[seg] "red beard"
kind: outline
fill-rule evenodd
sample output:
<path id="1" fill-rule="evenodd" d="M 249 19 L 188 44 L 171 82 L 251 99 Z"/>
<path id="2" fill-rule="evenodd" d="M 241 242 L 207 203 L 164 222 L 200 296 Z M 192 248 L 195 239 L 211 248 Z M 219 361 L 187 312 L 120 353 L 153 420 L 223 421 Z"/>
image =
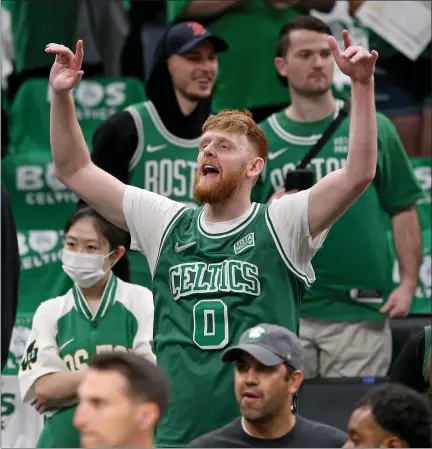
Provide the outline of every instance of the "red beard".
<path id="1" fill-rule="evenodd" d="M 216 204 L 225 201 L 236 191 L 241 182 L 245 172 L 245 168 L 242 167 L 233 173 L 225 174 L 220 171 L 218 181 L 206 181 L 203 177 L 201 169 L 198 170 L 195 177 L 193 196 L 199 203 Z"/>

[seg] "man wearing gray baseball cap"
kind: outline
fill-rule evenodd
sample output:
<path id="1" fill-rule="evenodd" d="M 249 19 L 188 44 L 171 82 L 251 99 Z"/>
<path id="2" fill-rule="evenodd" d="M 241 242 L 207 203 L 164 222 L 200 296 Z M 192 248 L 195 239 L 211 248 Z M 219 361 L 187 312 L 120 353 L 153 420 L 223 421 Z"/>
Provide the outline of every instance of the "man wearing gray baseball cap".
<path id="1" fill-rule="evenodd" d="M 292 406 L 294 396 L 300 387 L 303 380 L 303 350 L 300 342 L 296 335 L 287 329 L 276 325 L 263 323 L 246 330 L 241 336 L 238 344 L 228 349 L 223 353 L 222 360 L 225 363 L 235 362 L 234 383 L 236 398 L 240 408 L 241 416 L 228 425 L 200 437 L 191 442 L 188 447 L 214 448 L 239 447 L 276 447 L 280 448 L 295 447 L 311 448 L 315 447 L 330 448 L 342 447 L 348 438 L 344 432 L 332 427 L 306 419 L 293 413 Z"/>

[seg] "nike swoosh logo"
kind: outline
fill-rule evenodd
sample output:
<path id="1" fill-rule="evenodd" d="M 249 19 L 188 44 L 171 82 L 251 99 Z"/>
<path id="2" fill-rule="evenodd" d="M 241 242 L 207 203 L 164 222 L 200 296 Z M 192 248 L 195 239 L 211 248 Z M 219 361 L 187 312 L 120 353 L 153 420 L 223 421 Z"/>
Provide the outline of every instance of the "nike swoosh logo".
<path id="1" fill-rule="evenodd" d="M 66 342 L 61 346 L 59 347 L 59 351 L 63 350 L 65 347 L 75 340 L 75 338 L 73 338 L 71 339 Z"/>
<path id="2" fill-rule="evenodd" d="M 179 245 L 179 244 L 177 241 L 175 247 L 175 251 L 178 253 L 183 251 L 188 248 L 195 245 L 196 243 L 196 241 L 194 241 L 183 245 Z"/>
<path id="3" fill-rule="evenodd" d="M 166 146 L 166 144 L 162 144 L 162 145 L 153 146 L 151 145 L 147 145 L 147 152 L 151 153 L 154 152 L 164 149 Z"/>
<path id="4" fill-rule="evenodd" d="M 272 160 L 278 157 L 282 154 L 286 152 L 288 149 L 289 148 L 284 148 L 275 152 L 271 152 L 268 154 L 268 158 L 271 160 Z"/>

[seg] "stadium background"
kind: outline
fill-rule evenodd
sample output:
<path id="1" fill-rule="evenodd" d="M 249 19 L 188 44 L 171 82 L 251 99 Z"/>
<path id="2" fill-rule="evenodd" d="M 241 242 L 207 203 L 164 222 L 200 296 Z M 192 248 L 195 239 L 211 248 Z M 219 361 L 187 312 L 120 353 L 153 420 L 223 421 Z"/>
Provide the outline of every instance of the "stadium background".
<path id="1" fill-rule="evenodd" d="M 84 21 L 78 1 L 54 6 L 50 0 L 32 2 L 2 1 L 2 124 L 4 113 L 9 138 L 7 155 L 2 160 L 2 180 L 9 193 L 17 228 L 21 268 L 18 312 L 11 344 L 7 366 L 2 374 L 1 410 L 2 416 L 2 447 L 30 447 L 35 444 L 43 421 L 32 408 L 21 403 L 16 378 L 18 364 L 22 356 L 34 312 L 41 301 L 63 294 L 70 288 L 70 280 L 64 274 L 61 267 L 62 229 L 67 219 L 76 208 L 77 198 L 54 177 L 49 141 L 49 116 L 50 96 L 47 67 L 52 63 L 52 58 L 43 53 L 45 44 L 56 39 L 59 43 L 74 40 L 74 26 Z M 142 8 L 139 18 L 129 1 L 112 3 L 106 12 L 110 18 L 103 26 L 114 36 L 103 44 L 94 37 L 94 71 L 96 75 L 106 73 L 110 76 L 93 76 L 90 71 L 76 88 L 74 94 L 78 117 L 90 149 L 93 134 L 98 126 L 111 115 L 134 103 L 145 100 L 144 82 L 149 63 L 149 55 L 166 24 L 164 2 Z M 409 318 L 396 320 L 393 327 L 400 335 L 395 337 L 395 345 L 400 345 L 413 322 L 418 318 L 423 323 L 431 315 L 431 196 L 432 190 L 431 161 L 430 157 L 414 157 L 411 162 L 424 194 L 417 204 L 422 231 L 423 252 L 418 285 Z M 102 24 L 97 20 L 83 31 L 85 44 L 90 31 L 96 27 L 100 33 Z M 342 94 L 346 87 L 340 77 L 335 79 L 335 91 Z M 394 284 L 398 284 L 398 268 L 395 260 L 392 276 Z M 388 243 L 394 253 L 389 222 Z M 143 53 L 136 60 L 129 55 Z M 311 384 L 309 395 L 318 387 Z"/>

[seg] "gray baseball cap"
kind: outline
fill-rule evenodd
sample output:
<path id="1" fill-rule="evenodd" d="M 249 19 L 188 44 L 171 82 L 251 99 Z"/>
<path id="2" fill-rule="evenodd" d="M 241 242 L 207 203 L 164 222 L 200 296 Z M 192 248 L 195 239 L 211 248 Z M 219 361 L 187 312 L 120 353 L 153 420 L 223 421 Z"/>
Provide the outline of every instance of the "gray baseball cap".
<path id="1" fill-rule="evenodd" d="M 295 369 L 303 370 L 303 349 L 299 339 L 294 333 L 283 327 L 275 325 L 263 323 L 246 330 L 241 336 L 238 344 L 226 350 L 222 357 L 222 362 L 230 362 L 238 360 L 244 352 L 248 353 L 262 364 L 266 366 L 275 366 L 284 362 Z"/>

